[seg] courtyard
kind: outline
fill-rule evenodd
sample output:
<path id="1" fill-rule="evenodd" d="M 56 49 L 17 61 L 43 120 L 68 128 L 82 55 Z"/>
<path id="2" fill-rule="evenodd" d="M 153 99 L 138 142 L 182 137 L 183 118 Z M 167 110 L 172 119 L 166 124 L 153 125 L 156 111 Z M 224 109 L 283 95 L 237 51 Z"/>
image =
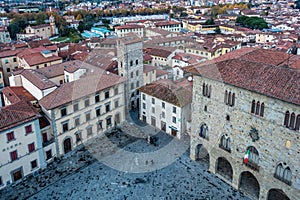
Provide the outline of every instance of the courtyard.
<path id="1" fill-rule="evenodd" d="M 118 128 L 109 132 L 104 135 L 96 136 L 76 150 L 51 164 L 45 169 L 35 176 L 27 177 L 24 181 L 10 186 L 0 192 L 1 199 L 118 199 L 122 200 L 129 199 L 202 199 L 208 200 L 227 199 L 250 199 L 241 193 L 233 188 L 213 174 L 208 171 L 208 164 L 205 160 L 199 161 L 192 161 L 189 157 L 189 140 L 188 135 L 179 141 L 173 137 L 148 125 L 140 123 L 127 122 Z M 149 136 L 155 142 L 149 143 Z"/>

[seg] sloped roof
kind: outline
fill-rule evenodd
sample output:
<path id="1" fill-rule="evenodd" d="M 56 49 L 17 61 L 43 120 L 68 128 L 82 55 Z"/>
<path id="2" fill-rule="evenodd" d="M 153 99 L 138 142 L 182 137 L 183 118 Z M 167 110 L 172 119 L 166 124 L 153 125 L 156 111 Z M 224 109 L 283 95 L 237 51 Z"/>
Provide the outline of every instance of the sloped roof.
<path id="1" fill-rule="evenodd" d="M 25 101 L 20 101 L 16 103 L 8 106 L 3 107 L 0 112 L 0 131 L 3 131 L 11 128 L 25 123 L 31 121 L 40 117 L 38 113 L 36 113 L 36 112 L 30 104 Z"/>
<path id="2" fill-rule="evenodd" d="M 188 104 L 192 102 L 192 87 L 188 81 L 184 79 L 179 82 L 174 82 L 168 79 L 161 79 L 163 80 L 156 81 L 146 85 L 140 88 L 139 91 L 162 100 L 163 101 L 167 102 L 179 107 L 183 107 Z"/>
<path id="3" fill-rule="evenodd" d="M 95 68 L 87 72 L 86 76 L 79 79 L 75 81 L 63 84 L 58 88 L 51 93 L 41 99 L 39 102 L 44 108 L 48 110 L 59 107 L 63 105 L 86 96 L 105 89 L 125 81 L 125 78 L 118 76 L 100 69 Z"/>
<path id="4" fill-rule="evenodd" d="M 191 67 L 186 67 L 185 70 L 194 74 L 202 76 L 252 91 L 259 93 L 288 102 L 300 105 L 300 75 L 299 64 L 300 56 L 292 55 L 277 51 L 263 49 L 249 48 L 244 48 L 242 49 L 233 51 L 218 58 L 213 60 L 201 63 Z"/>

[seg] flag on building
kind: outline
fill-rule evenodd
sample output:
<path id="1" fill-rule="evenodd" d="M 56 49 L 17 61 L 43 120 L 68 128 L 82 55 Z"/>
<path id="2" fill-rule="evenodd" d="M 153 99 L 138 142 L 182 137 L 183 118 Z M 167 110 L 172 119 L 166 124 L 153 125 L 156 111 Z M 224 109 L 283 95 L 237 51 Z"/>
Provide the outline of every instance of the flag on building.
<path id="1" fill-rule="evenodd" d="M 249 161 L 250 150 L 247 150 L 247 151 L 244 157 L 244 163 L 248 163 Z"/>

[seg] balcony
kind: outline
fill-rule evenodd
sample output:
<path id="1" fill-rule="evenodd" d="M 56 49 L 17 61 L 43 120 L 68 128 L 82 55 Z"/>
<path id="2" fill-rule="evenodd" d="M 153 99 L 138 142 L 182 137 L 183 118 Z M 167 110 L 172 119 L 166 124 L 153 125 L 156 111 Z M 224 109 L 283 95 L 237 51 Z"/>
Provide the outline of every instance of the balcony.
<path id="1" fill-rule="evenodd" d="M 43 148 L 53 143 L 54 143 L 54 138 L 51 139 L 45 142 L 44 141 L 42 145 L 43 147 Z"/>
<path id="2" fill-rule="evenodd" d="M 249 161 L 250 162 L 246 163 L 243 161 L 244 164 L 251 169 L 255 171 L 259 172 L 259 167 L 257 163 L 253 163 L 255 162 L 249 160 Z"/>
<path id="3" fill-rule="evenodd" d="M 219 144 L 219 148 L 220 148 L 230 153 L 231 153 L 231 149 L 222 145 L 223 144 Z"/>
<path id="4" fill-rule="evenodd" d="M 285 178 L 280 176 L 275 173 L 274 175 L 274 179 L 275 178 L 281 181 L 290 186 L 292 185 L 292 182 L 290 180 L 286 180 Z"/>

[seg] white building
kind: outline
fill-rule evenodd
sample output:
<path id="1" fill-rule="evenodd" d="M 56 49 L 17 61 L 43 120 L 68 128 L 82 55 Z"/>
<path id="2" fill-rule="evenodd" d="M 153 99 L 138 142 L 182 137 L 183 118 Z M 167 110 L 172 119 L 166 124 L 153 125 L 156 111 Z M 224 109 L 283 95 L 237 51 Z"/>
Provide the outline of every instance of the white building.
<path id="1" fill-rule="evenodd" d="M 19 101 L 19 102 L 3 107 L 0 113 L 0 144 L 1 148 L 0 155 L 0 188 L 4 187 L 20 180 L 24 177 L 35 172 L 41 168 L 46 167 L 42 145 L 42 142 L 40 130 L 39 119 L 40 115 L 25 101 Z"/>
<path id="2" fill-rule="evenodd" d="M 174 82 L 168 79 L 163 79 L 158 81 L 148 84 L 144 86 L 139 89 L 141 95 L 140 118 L 141 120 L 170 134 L 180 139 L 187 131 L 189 126 L 188 123 L 191 119 L 191 110 L 192 92 L 192 88 L 191 83 L 184 79 L 180 81 Z"/>

